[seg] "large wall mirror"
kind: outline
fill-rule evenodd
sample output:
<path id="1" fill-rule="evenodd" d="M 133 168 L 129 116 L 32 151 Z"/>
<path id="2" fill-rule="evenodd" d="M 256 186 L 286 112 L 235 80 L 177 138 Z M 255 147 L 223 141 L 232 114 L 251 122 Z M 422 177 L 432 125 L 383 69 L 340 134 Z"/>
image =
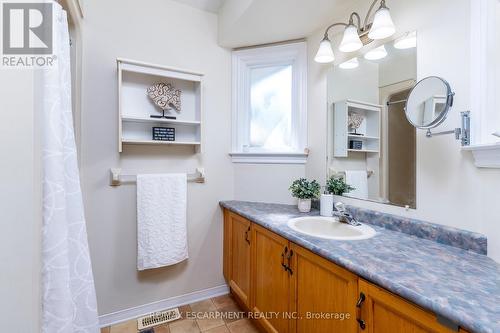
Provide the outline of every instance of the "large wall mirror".
<path id="1" fill-rule="evenodd" d="M 362 48 L 363 52 L 340 64 L 334 66 L 329 70 L 327 83 L 328 89 L 328 153 L 327 164 L 328 176 L 341 177 L 355 189 L 343 195 L 345 196 L 380 202 L 405 207 L 416 208 L 416 130 L 408 121 L 405 114 L 405 105 L 408 95 L 416 82 L 416 35 L 413 43 L 398 44 L 397 40 L 388 42 L 382 46 Z"/>

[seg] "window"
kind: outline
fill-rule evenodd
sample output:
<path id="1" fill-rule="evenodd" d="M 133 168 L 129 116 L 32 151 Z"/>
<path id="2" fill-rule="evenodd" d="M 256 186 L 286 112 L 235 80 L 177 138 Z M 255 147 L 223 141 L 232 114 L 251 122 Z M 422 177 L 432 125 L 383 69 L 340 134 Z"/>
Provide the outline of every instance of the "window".
<path id="1" fill-rule="evenodd" d="M 306 45 L 304 41 L 294 43 L 238 50 L 233 52 L 233 142 L 231 155 L 235 163 L 305 163 L 307 155 L 306 151 L 307 131 L 306 91 L 307 79 Z"/>

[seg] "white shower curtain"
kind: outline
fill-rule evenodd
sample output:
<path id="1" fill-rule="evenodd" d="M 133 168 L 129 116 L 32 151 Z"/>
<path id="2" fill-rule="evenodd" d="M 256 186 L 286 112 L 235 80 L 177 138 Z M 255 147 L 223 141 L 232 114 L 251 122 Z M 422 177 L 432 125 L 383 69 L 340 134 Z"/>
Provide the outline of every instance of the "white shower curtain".
<path id="1" fill-rule="evenodd" d="M 59 4 L 53 3 L 54 38 L 53 45 L 56 60 L 53 66 L 40 69 L 36 83 L 42 132 L 43 179 L 42 290 L 42 333 L 99 332 L 95 291 L 88 246 L 80 183 L 72 115 L 69 32 L 66 13 Z"/>

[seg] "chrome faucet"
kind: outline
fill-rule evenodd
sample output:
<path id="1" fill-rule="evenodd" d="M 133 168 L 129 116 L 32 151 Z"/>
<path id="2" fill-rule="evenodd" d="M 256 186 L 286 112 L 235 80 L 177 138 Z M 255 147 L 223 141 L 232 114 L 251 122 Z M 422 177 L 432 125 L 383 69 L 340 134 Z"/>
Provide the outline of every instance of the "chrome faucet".
<path id="1" fill-rule="evenodd" d="M 338 201 L 335 205 L 335 209 L 333 211 L 333 216 L 337 217 L 339 220 L 339 222 L 348 224 L 352 226 L 359 226 L 361 225 L 352 215 L 347 212 L 343 203 Z"/>

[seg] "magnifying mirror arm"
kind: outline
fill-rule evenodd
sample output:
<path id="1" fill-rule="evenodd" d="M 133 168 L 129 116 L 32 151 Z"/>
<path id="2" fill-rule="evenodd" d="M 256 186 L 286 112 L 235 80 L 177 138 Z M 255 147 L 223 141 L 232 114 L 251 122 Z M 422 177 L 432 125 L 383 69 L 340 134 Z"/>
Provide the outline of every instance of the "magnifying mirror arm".
<path id="1" fill-rule="evenodd" d="M 453 130 L 438 132 L 432 133 L 430 129 L 427 129 L 426 137 L 431 138 L 429 137 L 437 136 L 441 135 L 454 134 L 456 139 L 461 141 L 462 146 L 466 146 L 470 145 L 470 111 L 461 112 L 461 128 L 456 128 Z"/>
<path id="2" fill-rule="evenodd" d="M 437 132 L 432 133 L 430 129 L 428 129 L 426 133 L 426 137 L 430 137 L 444 135 L 451 134 L 455 134 L 456 138 L 459 139 L 460 137 L 461 130 L 460 128 L 456 128 L 453 130 Z"/>

